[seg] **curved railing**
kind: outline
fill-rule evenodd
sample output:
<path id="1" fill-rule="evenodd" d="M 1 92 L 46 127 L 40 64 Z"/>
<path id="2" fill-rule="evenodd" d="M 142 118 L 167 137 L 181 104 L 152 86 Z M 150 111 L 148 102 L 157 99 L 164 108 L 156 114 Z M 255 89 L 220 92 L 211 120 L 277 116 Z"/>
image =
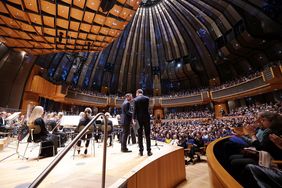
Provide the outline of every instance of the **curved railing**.
<path id="1" fill-rule="evenodd" d="M 229 137 L 225 137 L 216 140 L 210 143 L 207 148 L 207 155 L 210 177 L 210 179 L 212 187 L 221 188 L 242 188 L 242 186 L 228 173 L 220 163 L 217 158 L 215 152 L 216 147 L 218 147 L 224 140 L 228 138 Z M 220 150 L 220 152 L 224 152 L 225 151 Z"/>
<path id="2" fill-rule="evenodd" d="M 184 96 L 171 98 L 161 98 L 160 103 L 161 101 L 161 106 L 166 107 L 178 105 L 190 104 L 199 103 L 203 102 L 201 93 L 199 93 L 197 94 L 188 96 Z"/>
<path id="3" fill-rule="evenodd" d="M 88 102 L 94 103 L 98 105 L 104 105 L 108 103 L 108 97 L 95 96 L 87 94 L 85 94 L 73 91 L 69 90 L 71 91 L 68 91 L 66 96 L 64 97 L 70 99 L 83 101 Z"/>
<path id="4" fill-rule="evenodd" d="M 275 67 L 265 68 L 264 71 L 255 77 L 234 85 L 224 87 L 224 88 L 212 90 L 209 89 L 200 91 L 196 93 L 189 95 L 174 96 L 170 97 L 160 96 L 154 98 L 150 97 L 150 107 L 176 107 L 186 106 L 198 104 L 205 104 L 211 102 L 220 102 L 225 101 L 231 99 L 231 100 L 243 98 L 243 97 L 256 95 L 273 91 L 273 89 L 282 89 L 282 81 L 281 66 L 279 67 Z M 78 91 L 73 90 L 63 91 L 63 93 L 60 88 L 60 92 L 55 93 L 52 98 L 48 95 L 47 99 L 48 97 L 58 102 L 70 103 L 75 104 L 82 105 L 80 104 L 92 105 L 96 107 L 103 107 L 110 106 L 120 108 L 125 100 L 116 96 L 109 96 L 103 95 L 103 96 L 81 93 Z M 36 97 L 41 96 L 45 97 L 46 92 L 42 86 L 43 81 L 36 84 L 31 90 L 27 90 L 27 96 L 31 97 L 33 100 L 38 101 L 32 98 Z M 35 96 L 31 95 L 35 92 Z"/>
<path id="5" fill-rule="evenodd" d="M 104 132 L 105 138 L 109 137 L 108 136 L 107 125 L 108 120 L 104 114 L 102 113 L 98 113 L 84 128 L 65 148 L 60 152 L 58 154 L 55 158 L 41 174 L 28 186 L 31 188 L 38 187 L 38 186 L 47 176 L 53 169 L 61 160 L 66 154 L 78 141 L 88 130 L 88 129 L 94 121 L 96 121 L 101 115 L 105 119 L 104 124 Z M 107 139 L 105 139 L 104 138 L 103 153 L 103 158 L 102 177 L 102 188 L 106 187 L 105 186 L 105 182 L 106 166 L 106 157 L 107 143 Z"/>
<path id="6" fill-rule="evenodd" d="M 240 94 L 244 93 L 248 94 L 251 91 L 256 90 L 269 85 L 269 84 L 264 81 L 262 76 L 257 76 L 259 77 L 254 78 L 238 84 L 232 86 L 217 90 L 211 91 L 211 99 L 214 100 L 229 97 L 235 96 Z"/>

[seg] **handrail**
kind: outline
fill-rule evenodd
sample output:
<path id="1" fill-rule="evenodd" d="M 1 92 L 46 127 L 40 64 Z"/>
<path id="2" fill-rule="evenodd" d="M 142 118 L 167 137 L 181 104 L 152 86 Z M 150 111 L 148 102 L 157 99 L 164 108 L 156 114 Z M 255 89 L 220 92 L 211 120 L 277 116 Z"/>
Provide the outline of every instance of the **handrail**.
<path id="1" fill-rule="evenodd" d="M 84 128 L 65 148 L 60 152 L 58 154 L 55 158 L 44 170 L 29 186 L 29 188 L 31 188 L 38 187 L 38 186 L 47 176 L 53 169 L 61 160 L 65 155 L 77 142 L 87 131 L 88 129 L 95 120 L 97 120 L 98 117 L 103 116 L 104 120 L 104 138 L 103 157 L 103 162 L 102 171 L 103 169 L 102 176 L 102 188 L 106 187 L 105 186 L 105 182 L 106 166 L 106 160 L 107 138 L 108 133 L 107 128 L 108 120 L 104 114 L 105 113 L 98 113 Z"/>

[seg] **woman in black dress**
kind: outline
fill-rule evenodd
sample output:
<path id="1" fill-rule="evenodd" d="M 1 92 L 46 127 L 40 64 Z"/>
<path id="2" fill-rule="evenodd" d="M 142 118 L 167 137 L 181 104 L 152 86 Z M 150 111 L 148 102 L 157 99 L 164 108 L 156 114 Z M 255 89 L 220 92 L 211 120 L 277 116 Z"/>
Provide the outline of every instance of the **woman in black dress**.
<path id="1" fill-rule="evenodd" d="M 57 141 L 56 136 L 53 135 L 48 132 L 45 126 L 45 123 L 42 117 L 44 112 L 44 110 L 42 106 L 35 106 L 29 118 L 28 122 L 28 126 L 31 134 L 29 135 L 28 142 L 32 141 L 37 143 L 42 141 L 41 146 L 41 150 L 39 156 L 47 157 L 57 153 Z"/>

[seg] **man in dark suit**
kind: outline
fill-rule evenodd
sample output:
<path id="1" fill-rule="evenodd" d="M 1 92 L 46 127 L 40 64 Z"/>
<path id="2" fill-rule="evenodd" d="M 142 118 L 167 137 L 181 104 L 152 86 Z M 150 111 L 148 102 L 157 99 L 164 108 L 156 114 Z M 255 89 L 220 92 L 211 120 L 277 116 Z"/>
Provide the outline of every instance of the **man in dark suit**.
<path id="1" fill-rule="evenodd" d="M 131 109 L 130 102 L 132 99 L 132 95 L 133 94 L 129 93 L 125 95 L 125 99 L 126 98 L 122 105 L 121 123 L 122 125 L 123 130 L 122 134 L 121 143 L 121 151 L 124 152 L 133 152 L 130 150 L 128 150 L 127 145 L 127 138 L 129 134 L 130 130 L 130 124 L 132 120 L 132 113 Z"/>
<path id="2" fill-rule="evenodd" d="M 143 128 L 145 131 L 145 136 L 146 140 L 147 152 L 148 156 L 151 156 L 152 154 L 151 149 L 150 130 L 150 124 L 149 105 L 149 99 L 148 97 L 143 95 L 143 91 L 142 89 L 138 89 L 136 92 L 136 97 L 134 100 L 134 107 L 133 118 L 134 118 L 133 122 L 134 124 L 138 123 L 139 125 L 138 134 L 139 154 L 141 156 L 143 156 L 143 149 L 144 151 L 143 144 Z"/>

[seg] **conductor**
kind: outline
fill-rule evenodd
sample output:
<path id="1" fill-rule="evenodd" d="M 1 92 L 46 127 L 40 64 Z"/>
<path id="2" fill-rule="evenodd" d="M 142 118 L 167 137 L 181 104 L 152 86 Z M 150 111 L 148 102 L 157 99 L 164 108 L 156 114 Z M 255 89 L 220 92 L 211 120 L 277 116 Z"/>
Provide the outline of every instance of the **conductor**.
<path id="1" fill-rule="evenodd" d="M 136 96 L 134 100 L 133 122 L 134 124 L 138 123 L 139 124 L 138 135 L 139 155 L 142 156 L 143 156 L 143 149 L 144 151 L 143 142 L 143 129 L 145 130 L 145 134 L 147 150 L 147 155 L 150 156 L 152 155 L 151 149 L 150 130 L 150 124 L 149 105 L 149 99 L 148 97 L 143 95 L 143 91 L 142 89 L 138 89 L 136 92 Z"/>

